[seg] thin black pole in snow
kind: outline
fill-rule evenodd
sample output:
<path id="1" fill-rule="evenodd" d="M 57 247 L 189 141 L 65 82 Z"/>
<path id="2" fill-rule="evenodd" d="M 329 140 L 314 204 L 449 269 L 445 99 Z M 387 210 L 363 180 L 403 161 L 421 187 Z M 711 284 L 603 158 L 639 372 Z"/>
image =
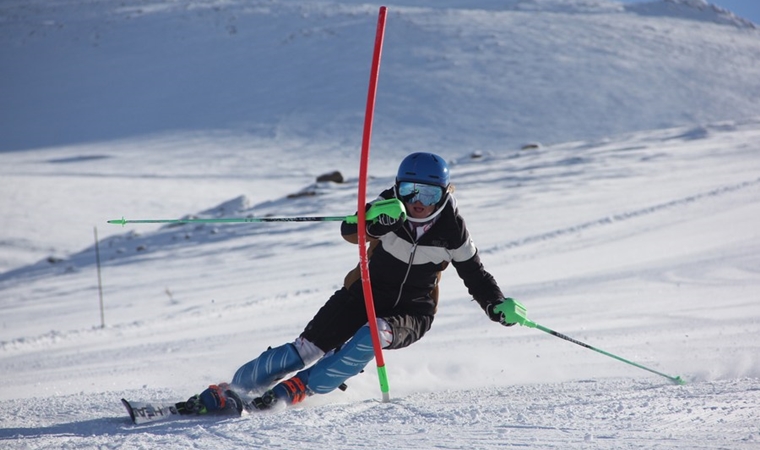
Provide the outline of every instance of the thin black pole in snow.
<path id="1" fill-rule="evenodd" d="M 100 310 L 101 324 L 101 328 L 105 328 L 104 313 L 104 308 L 103 295 L 101 273 L 99 248 L 97 228 L 98 227 L 94 227 L 95 248 L 98 283 L 99 298 Z"/>

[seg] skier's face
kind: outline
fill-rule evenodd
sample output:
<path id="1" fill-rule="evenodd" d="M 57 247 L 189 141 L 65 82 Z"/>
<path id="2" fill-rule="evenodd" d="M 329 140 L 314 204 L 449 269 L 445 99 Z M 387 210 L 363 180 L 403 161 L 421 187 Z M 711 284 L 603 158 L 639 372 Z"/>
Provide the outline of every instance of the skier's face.
<path id="1" fill-rule="evenodd" d="M 435 211 L 436 205 L 425 206 L 419 201 L 412 203 L 405 203 L 406 212 L 409 217 L 417 219 L 423 219 L 429 217 Z"/>
<path id="2" fill-rule="evenodd" d="M 408 216 L 415 219 L 425 219 L 435 212 L 437 203 L 439 204 L 445 192 L 444 188 L 439 186 L 416 182 L 406 181 L 400 181 L 397 186 L 398 197 L 404 202 Z"/>

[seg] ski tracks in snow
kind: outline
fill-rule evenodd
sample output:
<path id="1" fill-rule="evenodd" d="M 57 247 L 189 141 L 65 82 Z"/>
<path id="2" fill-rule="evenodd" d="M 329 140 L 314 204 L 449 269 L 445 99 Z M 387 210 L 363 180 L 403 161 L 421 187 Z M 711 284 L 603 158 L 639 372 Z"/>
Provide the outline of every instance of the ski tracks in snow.
<path id="1" fill-rule="evenodd" d="M 695 383 L 682 386 L 654 383 L 649 380 L 610 379 L 486 388 L 476 390 L 423 393 L 392 399 L 390 403 L 368 400 L 351 403 L 314 403 L 312 398 L 302 406 L 277 413 L 252 414 L 239 418 L 196 417 L 146 426 L 132 426 L 119 404 L 118 396 L 167 398 L 174 395 L 164 389 L 1 401 L 0 406 L 0 446 L 10 449 L 33 448 L 160 448 L 171 449 L 202 448 L 332 449 L 421 448 L 448 449 L 538 448 L 559 449 L 610 448 L 621 449 L 656 448 L 675 449 L 756 448 L 760 439 L 760 413 L 755 406 L 760 402 L 760 381 L 756 377 Z"/>
<path id="2" fill-rule="evenodd" d="M 723 186 L 707 191 L 642 208 L 623 212 L 558 229 L 524 237 L 483 249 L 482 253 L 497 253 L 510 249 L 527 245 L 551 240 L 575 234 L 594 228 L 610 225 L 691 204 L 704 200 L 714 199 L 746 189 L 760 186 L 760 178 L 753 180 Z"/>

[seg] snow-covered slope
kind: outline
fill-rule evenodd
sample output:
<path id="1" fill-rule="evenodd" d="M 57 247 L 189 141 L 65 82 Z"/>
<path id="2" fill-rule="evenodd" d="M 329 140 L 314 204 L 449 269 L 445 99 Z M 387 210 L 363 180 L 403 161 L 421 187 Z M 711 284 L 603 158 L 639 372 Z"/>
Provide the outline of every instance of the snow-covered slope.
<path id="1" fill-rule="evenodd" d="M 229 376 L 265 348 L 294 338 L 358 260 L 356 248 L 342 241 L 335 223 L 117 227 L 105 220 L 146 218 L 340 215 L 354 213 L 362 114 L 377 5 L 342 2 L 130 2 L 3 2 L 0 65 L 3 104 L 0 140 L 0 312 L 0 448 L 511 448 L 757 448 L 760 437 L 760 309 L 757 304 L 760 287 L 760 126 L 757 73 L 758 31 L 719 10 L 711 21 L 670 10 L 700 2 L 669 2 L 632 9 L 606 1 L 454 2 L 408 1 L 391 4 L 372 151 L 370 193 L 391 185 L 400 156 L 415 149 L 434 150 L 450 160 L 457 198 L 486 265 L 507 294 L 526 304 L 530 319 L 612 353 L 689 381 L 684 386 L 532 329 L 493 325 L 470 299 L 454 271 L 444 273 L 440 310 L 430 334 L 408 349 L 385 353 L 393 401 L 382 404 L 374 368 L 349 381 L 349 390 L 311 398 L 294 410 L 222 420 L 204 418 L 139 428 L 130 425 L 118 398 L 179 400 Z M 106 328 L 101 329 L 93 225 L 98 228 Z M 314 176 L 339 169 L 346 183 L 314 183 Z M 537 148 L 519 149 L 522 142 L 541 141 Z"/>
<path id="2" fill-rule="evenodd" d="M 351 380 L 349 391 L 310 399 L 303 406 L 277 415 L 259 415 L 227 420 L 197 419 L 136 430 L 129 425 L 118 401 L 121 396 L 173 401 L 229 376 L 238 366 L 269 345 L 292 339 L 341 280 L 341 275 L 356 262 L 355 248 L 342 242 L 335 225 L 324 223 L 130 228 L 100 242 L 107 328 L 99 328 L 94 248 L 88 248 L 52 264 L 45 261 L 0 275 L 3 302 L 1 437 L 11 448 L 94 447 L 107 444 L 128 447 L 234 447 L 317 448 L 435 447 L 488 448 L 527 446 L 534 448 L 752 448 L 756 447 L 760 380 L 757 296 L 760 247 L 757 226 L 760 185 L 758 152 L 759 120 L 628 134 L 599 141 L 584 141 L 473 158 L 467 153 L 448 152 L 461 205 L 488 266 L 508 292 L 525 303 L 533 320 L 620 356 L 689 380 L 687 386 L 675 386 L 665 379 L 530 329 L 504 329 L 490 322 L 470 300 L 454 273 L 444 274 L 444 298 L 434 328 L 424 340 L 403 351 L 386 352 L 393 402 L 378 404 L 379 387 L 373 370 Z M 356 179 L 342 185 L 324 184 L 306 187 L 319 195 L 254 203 L 241 196 L 197 214 L 201 217 L 262 215 L 339 214 L 352 209 Z M 371 181 L 373 192 L 393 181 L 389 172 Z M 92 198 L 106 206 L 108 192 Z M 213 177 L 194 182 L 215 184 Z"/>

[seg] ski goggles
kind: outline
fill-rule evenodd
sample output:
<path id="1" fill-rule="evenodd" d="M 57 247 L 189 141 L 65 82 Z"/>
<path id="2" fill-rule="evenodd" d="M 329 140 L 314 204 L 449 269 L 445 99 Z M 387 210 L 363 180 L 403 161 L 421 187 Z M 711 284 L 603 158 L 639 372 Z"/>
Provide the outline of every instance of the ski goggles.
<path id="1" fill-rule="evenodd" d="M 444 194 L 444 190 L 442 187 L 433 185 L 411 182 L 398 182 L 398 194 L 401 200 L 406 203 L 412 203 L 419 202 L 426 206 L 431 206 L 440 202 Z"/>

